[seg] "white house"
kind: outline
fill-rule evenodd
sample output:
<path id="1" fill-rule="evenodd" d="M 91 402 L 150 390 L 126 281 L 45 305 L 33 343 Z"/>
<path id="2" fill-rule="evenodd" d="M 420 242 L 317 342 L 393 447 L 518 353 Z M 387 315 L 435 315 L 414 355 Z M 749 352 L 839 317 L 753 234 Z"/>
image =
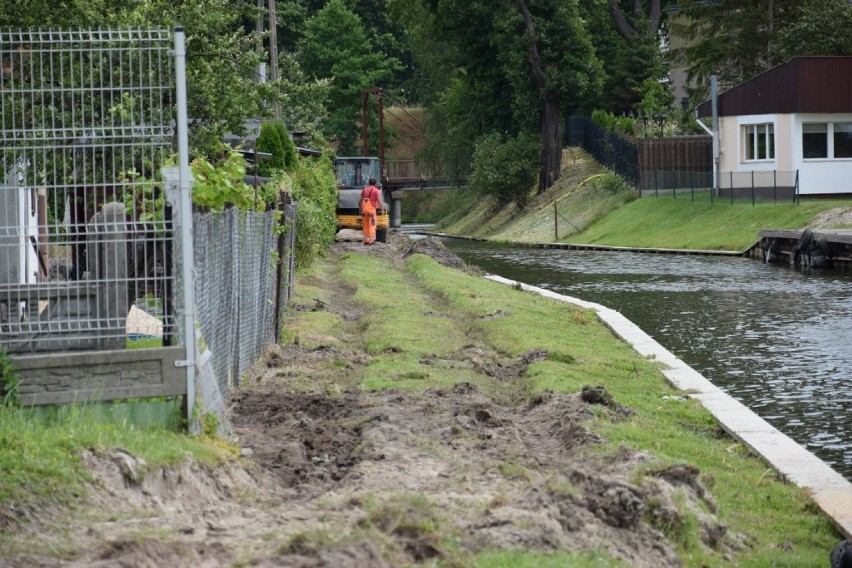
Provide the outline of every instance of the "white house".
<path id="1" fill-rule="evenodd" d="M 852 57 L 799 57 L 763 73 L 719 95 L 718 100 L 719 130 L 719 171 L 722 187 L 743 188 L 756 185 L 766 188 L 781 178 L 784 186 L 798 178 L 799 195 L 827 195 L 852 194 Z M 706 101 L 698 107 L 698 117 L 712 117 L 712 101 Z"/>

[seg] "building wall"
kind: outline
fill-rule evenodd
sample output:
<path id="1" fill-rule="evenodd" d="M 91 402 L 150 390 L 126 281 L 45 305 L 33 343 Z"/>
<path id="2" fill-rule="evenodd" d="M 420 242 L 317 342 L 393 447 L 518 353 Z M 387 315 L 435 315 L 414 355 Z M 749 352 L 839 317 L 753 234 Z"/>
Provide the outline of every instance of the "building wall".
<path id="1" fill-rule="evenodd" d="M 852 122 L 852 112 L 841 114 L 797 114 L 792 117 L 794 135 L 792 149 L 792 161 L 794 165 L 800 172 L 801 194 L 829 194 L 852 193 L 852 158 L 804 159 L 802 152 L 801 133 L 803 123 Z"/>
<path id="2" fill-rule="evenodd" d="M 829 194 L 852 193 L 852 158 L 835 159 L 831 158 L 819 159 L 804 159 L 802 153 L 802 124 L 810 122 L 852 122 L 852 112 L 843 114 L 775 114 L 720 117 L 720 160 L 719 171 L 723 173 L 734 172 L 753 172 L 776 170 L 780 172 L 788 172 L 799 171 L 800 194 L 804 195 L 813 194 Z M 775 139 L 775 157 L 771 160 L 746 161 L 743 134 L 744 125 L 770 123 L 774 125 Z"/>

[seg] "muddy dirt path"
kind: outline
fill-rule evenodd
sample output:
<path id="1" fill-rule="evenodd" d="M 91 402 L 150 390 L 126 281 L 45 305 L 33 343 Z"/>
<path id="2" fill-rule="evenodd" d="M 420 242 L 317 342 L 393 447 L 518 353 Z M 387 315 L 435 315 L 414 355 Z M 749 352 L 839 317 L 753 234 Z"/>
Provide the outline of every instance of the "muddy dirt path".
<path id="1" fill-rule="evenodd" d="M 44 515 L 21 537 L 34 544 L 0 566 L 221 566 L 376 567 L 405 566 L 441 560 L 449 566 L 470 566 L 475 553 L 487 549 L 562 550 L 603 554 L 633 566 L 673 567 L 681 564 L 667 535 L 684 523 L 684 510 L 697 520 L 704 544 L 724 553 L 738 542 L 715 520 L 713 498 L 698 481 L 699 470 L 688 465 L 654 469 L 639 478 L 633 471 L 636 464 L 653 462 L 651 457 L 625 449 L 613 454 L 586 451 L 601 440 L 583 425 L 593 412 L 618 421 L 631 412 L 597 388 L 570 395 L 545 393 L 530 399 L 499 403 L 468 383 L 422 392 L 365 392 L 346 379 L 371 360 L 354 334 L 362 314 L 352 300 L 353 289 L 333 276 L 323 284 L 332 300 L 296 308 L 331 311 L 347 322 L 345 348 L 306 349 L 295 344 L 269 350 L 262 363 L 232 398 L 232 421 L 245 461 L 211 471 L 189 461 L 182 467 L 141 476 L 139 460 L 119 449 L 83 457 L 99 481 L 93 492 L 94 505 L 68 514 Z M 364 247 L 356 242 L 337 243 L 333 254 L 348 250 L 380 255 L 398 264 L 412 251 L 429 253 L 445 264 L 461 266 L 460 261 L 435 241 L 411 242 L 396 236 L 390 243 Z M 510 365 L 490 366 L 483 347 L 473 345 L 457 357 L 494 381 L 517 381 L 530 361 L 547 354 L 529 353 Z M 58 553 L 66 559 L 63 564 L 52 557 Z"/>

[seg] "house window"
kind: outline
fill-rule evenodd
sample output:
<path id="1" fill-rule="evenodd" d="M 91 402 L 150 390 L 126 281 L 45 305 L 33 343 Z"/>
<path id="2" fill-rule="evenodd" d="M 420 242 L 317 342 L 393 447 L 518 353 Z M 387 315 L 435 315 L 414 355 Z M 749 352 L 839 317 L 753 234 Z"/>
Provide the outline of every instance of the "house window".
<path id="1" fill-rule="evenodd" d="M 852 123 L 834 123 L 833 141 L 834 143 L 834 158 L 852 158 Z"/>
<path id="2" fill-rule="evenodd" d="M 804 159 L 828 158 L 828 123 L 811 123 L 809 124 L 803 124 L 802 139 L 803 155 Z"/>
<path id="3" fill-rule="evenodd" d="M 745 160 L 770 160 L 774 159 L 775 155 L 774 125 L 770 123 L 766 124 L 757 124 L 744 126 L 744 136 Z"/>

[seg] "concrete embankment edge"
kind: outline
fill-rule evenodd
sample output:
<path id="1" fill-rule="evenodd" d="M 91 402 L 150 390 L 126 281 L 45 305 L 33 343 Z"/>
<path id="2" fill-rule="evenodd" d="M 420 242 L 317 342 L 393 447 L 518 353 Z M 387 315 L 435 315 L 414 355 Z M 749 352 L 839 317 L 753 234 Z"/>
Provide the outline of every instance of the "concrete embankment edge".
<path id="1" fill-rule="evenodd" d="M 688 255 L 707 256 L 741 257 L 750 255 L 752 251 L 760 243 L 756 243 L 741 251 L 660 248 L 646 247 L 633 247 L 556 242 L 534 242 L 494 241 L 484 238 L 456 235 L 438 232 L 422 231 L 416 231 L 420 235 L 480 242 L 492 242 L 510 246 L 547 249 L 577 250 L 607 252 L 630 252 L 654 254 Z"/>
<path id="2" fill-rule="evenodd" d="M 824 462 L 758 416 L 747 407 L 724 392 L 661 345 L 620 313 L 607 307 L 493 275 L 486 275 L 490 280 L 595 311 L 601 321 L 642 356 L 662 362 L 666 367 L 661 371 L 673 387 L 688 392 L 690 397 L 699 399 L 716 419 L 724 430 L 761 457 L 785 478 L 798 486 L 809 490 L 815 502 L 847 539 L 852 538 L 852 484 Z"/>

